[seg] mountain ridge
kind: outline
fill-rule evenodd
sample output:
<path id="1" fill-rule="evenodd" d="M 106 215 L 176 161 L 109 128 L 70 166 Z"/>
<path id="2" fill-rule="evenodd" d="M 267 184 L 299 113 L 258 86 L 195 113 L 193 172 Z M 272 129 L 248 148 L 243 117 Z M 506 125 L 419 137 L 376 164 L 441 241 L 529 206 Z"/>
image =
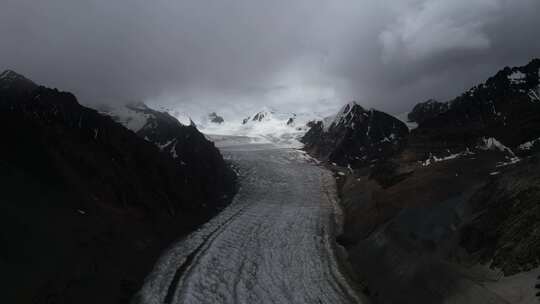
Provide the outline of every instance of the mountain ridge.
<path id="1" fill-rule="evenodd" d="M 6 148 L 0 150 L 0 180 L 5 187 L 2 196 L 1 230 L 11 232 L 0 235 L 2 242 L 10 247 L 0 255 L 0 264 L 10 280 L 4 298 L 7 302 L 30 303 L 53 300 L 60 303 L 106 303 L 127 302 L 138 287 L 160 253 L 171 241 L 192 230 L 221 209 L 234 190 L 206 181 L 202 172 L 191 172 L 192 168 L 181 166 L 170 155 L 107 116 L 80 105 L 73 94 L 36 85 L 10 73 L 9 81 L 18 85 L 5 85 L 7 77 L 0 81 L 0 127 L 5 131 L 2 141 Z M 200 162 L 209 154 L 200 148 Z M 212 151 L 218 151 L 212 146 L 205 146 Z"/>
<path id="2" fill-rule="evenodd" d="M 489 299 L 494 303 L 512 303 L 517 301 L 516 286 L 520 286 L 519 299 L 536 300 L 532 279 L 539 274 L 540 236 L 533 231 L 540 231 L 540 210 L 537 203 L 540 198 L 538 186 L 540 129 L 540 104 L 537 100 L 539 60 L 535 59 L 525 66 L 502 69 L 484 83 L 474 87 L 446 103 L 427 102 L 416 106 L 419 123 L 404 139 L 399 149 L 389 151 L 384 159 L 378 158 L 375 163 L 358 163 L 350 167 L 347 159 L 332 163 L 331 152 L 346 150 L 353 156 L 361 157 L 370 142 L 360 147 L 344 141 L 321 141 L 325 131 L 322 122 L 314 123 L 304 138 L 307 152 L 322 161 L 325 166 L 334 172 L 345 217 L 343 233 L 337 240 L 346 248 L 348 259 L 367 294 L 374 303 L 415 303 L 420 299 L 425 302 L 440 303 L 457 300 L 461 303 L 482 303 Z M 334 119 L 327 121 L 327 132 L 331 132 Z M 336 120 L 348 122 L 352 114 Z M 319 153 L 324 148 L 331 153 Z M 529 286 L 523 286 L 524 282 L 531 282 Z"/>

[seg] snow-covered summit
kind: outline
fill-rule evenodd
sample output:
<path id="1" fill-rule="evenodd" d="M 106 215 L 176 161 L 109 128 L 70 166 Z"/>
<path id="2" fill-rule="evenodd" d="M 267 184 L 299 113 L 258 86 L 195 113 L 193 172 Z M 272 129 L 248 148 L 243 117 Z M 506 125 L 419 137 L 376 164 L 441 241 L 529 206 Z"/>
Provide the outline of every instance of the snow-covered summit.
<path id="1" fill-rule="evenodd" d="M 17 80 L 26 79 L 25 77 L 11 70 L 6 70 L 0 74 L 0 80 Z"/>
<path id="2" fill-rule="evenodd" d="M 372 109 L 367 110 L 355 102 L 350 102 L 342 107 L 336 115 L 311 123 L 311 128 L 302 139 L 307 150 L 314 155 L 322 159 L 331 161 L 344 166 L 357 167 L 386 159 L 401 149 L 408 134 L 408 128 L 396 118 L 383 112 Z"/>
<path id="3" fill-rule="evenodd" d="M 10 70 L 6 70 L 0 74 L 0 80 L 8 77 L 9 74 L 14 73 L 14 72 Z"/>
<path id="4" fill-rule="evenodd" d="M 352 101 L 342 106 L 336 115 L 331 115 L 333 116 L 326 117 L 322 120 L 324 129 L 326 131 L 333 127 L 341 125 L 348 125 L 353 121 L 355 117 L 361 113 L 365 114 L 366 110 L 361 106 L 354 101 Z"/>
<path id="5" fill-rule="evenodd" d="M 271 120 L 273 115 L 277 114 L 275 110 L 267 107 L 264 107 L 263 109 L 256 113 L 243 119 L 241 124 L 247 124 L 251 122 L 258 122 L 267 121 Z"/>
<path id="6" fill-rule="evenodd" d="M 227 119 L 220 123 L 213 123 L 207 118 L 202 119 L 202 121 L 197 123 L 198 128 L 205 134 L 214 135 L 219 135 L 249 137 L 268 142 L 295 146 L 299 144 L 298 139 L 309 129 L 307 123 L 315 119 L 321 119 L 322 117 L 314 113 L 300 113 L 284 112 L 268 107 L 262 107 L 261 109 L 245 116 L 241 119 Z"/>

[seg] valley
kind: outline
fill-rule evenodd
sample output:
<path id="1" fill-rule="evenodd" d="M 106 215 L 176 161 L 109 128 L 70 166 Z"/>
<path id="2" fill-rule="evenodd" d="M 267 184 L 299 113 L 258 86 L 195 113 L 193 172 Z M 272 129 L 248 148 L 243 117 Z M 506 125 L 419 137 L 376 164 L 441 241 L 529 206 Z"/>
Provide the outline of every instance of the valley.
<path id="1" fill-rule="evenodd" d="M 330 172 L 318 166 L 301 151 L 289 148 L 281 148 L 268 144 L 240 144 L 221 148 L 225 157 L 236 165 L 239 171 L 240 188 L 231 205 L 211 221 L 189 236 L 172 246 L 160 259 L 135 299 L 137 303 L 364 303 L 363 297 L 355 284 L 344 270 L 339 257 L 340 251 L 335 242 L 335 234 L 339 233 L 341 225 L 334 181 Z"/>

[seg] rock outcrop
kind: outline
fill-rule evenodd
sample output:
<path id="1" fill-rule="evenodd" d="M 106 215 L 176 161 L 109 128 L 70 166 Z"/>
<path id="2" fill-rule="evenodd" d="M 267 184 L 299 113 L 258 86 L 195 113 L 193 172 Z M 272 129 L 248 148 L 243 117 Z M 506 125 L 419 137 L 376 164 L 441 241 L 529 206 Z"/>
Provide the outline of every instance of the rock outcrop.
<path id="1" fill-rule="evenodd" d="M 217 112 L 211 112 L 208 117 L 211 123 L 220 124 L 224 123 L 224 118 L 222 117 L 215 113 Z"/>
<path id="2" fill-rule="evenodd" d="M 436 117 L 440 114 L 448 110 L 448 103 L 439 102 L 433 99 L 430 99 L 426 101 L 418 104 L 414 107 L 412 111 L 408 113 L 407 117 L 410 122 L 414 122 L 420 124 L 427 120 L 432 119 Z"/>

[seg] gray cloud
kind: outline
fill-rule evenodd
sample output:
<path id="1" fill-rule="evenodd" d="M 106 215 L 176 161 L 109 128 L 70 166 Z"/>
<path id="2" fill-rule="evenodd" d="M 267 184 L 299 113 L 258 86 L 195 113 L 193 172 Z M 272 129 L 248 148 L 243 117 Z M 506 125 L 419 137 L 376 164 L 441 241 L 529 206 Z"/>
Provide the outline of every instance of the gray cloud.
<path id="1" fill-rule="evenodd" d="M 493 16 L 497 16 L 501 9 L 501 1 L 486 0 L 482 1 L 454 0 L 455 1 L 434 0 L 428 2 L 424 2 L 413 8 L 408 9 L 402 14 L 379 35 L 383 48 L 383 62 L 388 63 L 405 60 L 418 61 L 441 53 L 459 51 L 473 51 L 478 50 L 483 51 L 491 48 L 491 41 L 484 29 L 487 24 L 494 22 Z"/>
<path id="2" fill-rule="evenodd" d="M 113 0 L 74 1 L 70 0 L 2 0 L 0 14 L 0 68 L 12 68 L 44 84 L 75 92 L 84 103 L 139 100 L 201 112 L 213 110 L 233 113 L 250 111 L 265 105 L 291 110 L 305 110 L 332 111 L 342 103 L 354 99 L 365 105 L 396 113 L 407 110 L 415 103 L 430 98 L 447 99 L 482 80 L 505 65 L 525 64 L 531 57 L 540 55 L 539 20 L 540 2 L 536 0 L 420 0 L 383 1 L 337 0 L 256 1 L 250 0 L 125 1 Z"/>

